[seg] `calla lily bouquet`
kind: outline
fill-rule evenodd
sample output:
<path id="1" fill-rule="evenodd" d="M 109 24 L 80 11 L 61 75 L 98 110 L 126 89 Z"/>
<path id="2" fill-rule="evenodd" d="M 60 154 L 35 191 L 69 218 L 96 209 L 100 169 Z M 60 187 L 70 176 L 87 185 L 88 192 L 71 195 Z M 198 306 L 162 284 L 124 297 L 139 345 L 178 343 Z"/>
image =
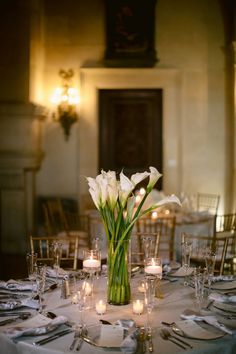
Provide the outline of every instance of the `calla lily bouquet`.
<path id="1" fill-rule="evenodd" d="M 150 167 L 150 172 L 136 173 L 132 175 L 130 179 L 121 172 L 117 180 L 115 171 L 110 171 L 106 172 L 102 170 L 100 174 L 95 178 L 87 177 L 89 187 L 89 191 L 95 205 L 99 211 L 103 222 L 109 246 L 108 253 L 108 267 L 109 271 L 108 286 L 108 301 L 110 297 L 110 303 L 116 304 L 123 304 L 129 302 L 130 295 L 128 269 L 126 269 L 126 260 L 125 260 L 127 248 L 126 244 L 130 239 L 132 230 L 138 218 L 148 213 L 157 208 L 169 203 L 176 203 L 180 205 L 179 199 L 174 195 L 167 197 L 155 204 L 143 210 L 143 205 L 147 197 L 154 187 L 158 180 L 162 176 L 155 167 Z M 146 178 L 150 178 L 149 179 L 145 192 L 137 207 L 134 192 L 137 185 Z M 115 285 L 111 286 L 116 279 L 117 281 Z"/>

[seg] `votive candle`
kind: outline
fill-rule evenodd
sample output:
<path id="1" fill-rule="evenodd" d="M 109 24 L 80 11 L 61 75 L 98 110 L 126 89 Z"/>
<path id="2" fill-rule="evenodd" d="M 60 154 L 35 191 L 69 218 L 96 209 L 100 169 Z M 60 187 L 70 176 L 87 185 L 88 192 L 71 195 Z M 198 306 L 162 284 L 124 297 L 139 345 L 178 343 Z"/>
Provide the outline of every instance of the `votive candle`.
<path id="1" fill-rule="evenodd" d="M 95 305 L 96 311 L 98 315 L 102 315 L 105 314 L 106 310 L 106 303 L 105 301 L 101 299 L 102 300 L 97 301 Z"/>
<path id="2" fill-rule="evenodd" d="M 136 314 L 141 315 L 143 313 L 144 305 L 143 300 L 137 299 L 138 300 L 134 300 L 133 303 L 133 313 Z"/>

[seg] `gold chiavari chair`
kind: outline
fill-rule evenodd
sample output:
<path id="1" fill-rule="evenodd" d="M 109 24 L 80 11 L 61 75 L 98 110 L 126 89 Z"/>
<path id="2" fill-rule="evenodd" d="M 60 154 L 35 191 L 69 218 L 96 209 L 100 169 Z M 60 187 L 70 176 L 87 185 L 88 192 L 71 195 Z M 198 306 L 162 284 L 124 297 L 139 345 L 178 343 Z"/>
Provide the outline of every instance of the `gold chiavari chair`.
<path id="1" fill-rule="evenodd" d="M 72 265 L 73 270 L 77 269 L 78 256 L 79 246 L 79 236 L 74 236 L 62 238 L 59 239 L 57 236 L 30 236 L 29 243 L 30 241 L 30 251 L 33 253 L 37 253 L 38 257 L 37 256 L 37 261 L 43 262 L 50 265 L 53 259 L 51 250 L 53 243 L 58 242 L 62 245 L 61 252 L 61 260 L 62 264 L 68 265 Z"/>
<path id="2" fill-rule="evenodd" d="M 145 257 L 158 257 L 159 250 L 160 232 L 147 232 L 149 233 L 141 232 L 133 232 L 131 236 L 131 263 L 132 267 L 135 266 L 144 266 L 144 263 Z"/>
<path id="3" fill-rule="evenodd" d="M 198 193 L 197 196 L 197 210 L 200 211 L 208 211 L 213 214 L 215 215 L 217 214 L 220 200 L 220 196 L 215 194 L 202 193 Z"/>
<path id="4" fill-rule="evenodd" d="M 205 257 L 206 253 L 210 250 L 216 254 L 215 269 L 215 273 L 221 275 L 225 273 L 225 264 L 231 261 L 235 256 L 235 250 L 233 250 L 233 245 L 235 242 L 235 235 L 228 235 L 221 237 L 214 237 L 198 235 L 187 234 L 183 233 L 182 236 L 182 244 L 186 242 L 190 242 L 192 246 L 191 259 L 191 263 L 192 265 L 205 267 Z"/>
<path id="5" fill-rule="evenodd" d="M 158 231 L 160 235 L 159 246 L 159 251 L 158 256 L 162 258 L 162 263 L 168 263 L 173 260 L 175 260 L 174 243 L 175 234 L 176 218 L 175 216 L 162 216 L 164 217 L 159 217 L 155 219 L 151 217 L 144 217 L 139 219 L 137 223 L 137 231 L 142 233 L 143 232 L 147 233 L 152 232 L 158 233 Z"/>

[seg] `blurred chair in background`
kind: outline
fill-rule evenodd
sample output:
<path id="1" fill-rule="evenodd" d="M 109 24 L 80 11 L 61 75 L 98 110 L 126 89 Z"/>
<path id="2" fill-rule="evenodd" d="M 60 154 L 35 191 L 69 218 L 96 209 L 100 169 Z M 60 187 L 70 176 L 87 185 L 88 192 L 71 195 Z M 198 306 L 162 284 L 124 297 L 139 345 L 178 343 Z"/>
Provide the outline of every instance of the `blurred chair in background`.
<path id="1" fill-rule="evenodd" d="M 153 219 L 155 218 L 149 217 L 144 217 L 139 219 L 137 223 L 137 232 L 141 233 L 145 233 L 154 232 L 160 234 L 159 247 L 158 257 L 162 257 L 162 263 L 165 264 L 171 263 L 169 262 L 175 259 L 174 240 L 175 236 L 176 216 L 164 216 Z"/>
<path id="2" fill-rule="evenodd" d="M 220 196 L 219 195 L 203 193 L 198 193 L 197 196 L 197 210 L 200 211 L 208 211 L 213 214 L 215 215 L 217 214 L 220 200 Z"/>

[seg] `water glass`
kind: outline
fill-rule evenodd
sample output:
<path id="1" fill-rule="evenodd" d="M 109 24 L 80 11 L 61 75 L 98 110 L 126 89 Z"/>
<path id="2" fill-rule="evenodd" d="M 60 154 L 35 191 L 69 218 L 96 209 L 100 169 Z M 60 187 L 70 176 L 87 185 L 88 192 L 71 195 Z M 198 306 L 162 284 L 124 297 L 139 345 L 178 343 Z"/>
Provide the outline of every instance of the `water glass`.
<path id="1" fill-rule="evenodd" d="M 27 253 L 26 258 L 27 266 L 28 278 L 32 281 L 34 281 L 36 278 L 35 268 L 37 265 L 37 253 Z"/>
<path id="2" fill-rule="evenodd" d="M 51 246 L 52 261 L 52 265 L 56 273 L 56 278 L 58 282 L 58 280 L 59 272 L 61 259 L 62 249 L 62 244 L 59 242 L 53 242 Z"/>
<path id="3" fill-rule="evenodd" d="M 216 254 L 213 250 L 209 249 L 208 249 L 205 254 L 205 259 L 206 269 L 208 280 L 208 293 L 210 293 L 211 289 L 212 280 L 214 275 L 215 266 L 216 258 Z"/>
<path id="4" fill-rule="evenodd" d="M 39 313 L 42 313 L 43 309 L 43 304 L 42 306 L 43 299 L 43 295 L 45 288 L 46 276 L 46 272 L 47 268 L 45 264 L 40 264 L 35 267 L 36 277 L 36 281 L 37 293 L 39 300 Z"/>
<path id="5" fill-rule="evenodd" d="M 192 243 L 189 241 L 185 239 L 184 240 L 182 243 L 182 266 L 186 273 L 184 281 L 184 285 L 187 286 L 189 283 L 188 276 L 187 274 L 190 267 L 191 254 L 192 250 Z"/>
<path id="6" fill-rule="evenodd" d="M 205 286 L 207 279 L 207 272 L 204 270 L 202 270 L 196 269 L 194 273 L 194 278 L 195 296 L 198 308 L 199 312 L 200 311 L 203 305 L 203 302 L 205 298 Z"/>

